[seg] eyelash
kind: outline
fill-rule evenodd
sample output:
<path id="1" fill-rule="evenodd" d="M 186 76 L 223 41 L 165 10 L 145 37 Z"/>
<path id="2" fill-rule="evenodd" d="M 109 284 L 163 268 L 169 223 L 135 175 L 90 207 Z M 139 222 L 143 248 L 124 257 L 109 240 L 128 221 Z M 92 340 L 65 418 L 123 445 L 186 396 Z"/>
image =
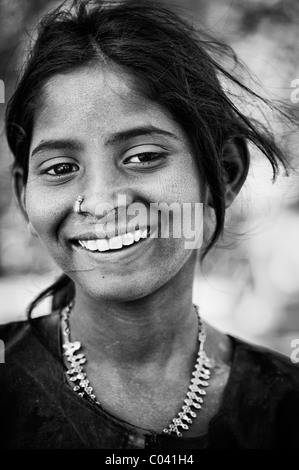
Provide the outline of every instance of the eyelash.
<path id="1" fill-rule="evenodd" d="M 46 174 L 50 176 L 59 177 L 67 175 L 71 173 L 74 173 L 74 171 L 67 172 L 60 174 L 51 174 L 50 171 L 52 170 L 56 170 L 60 167 L 76 167 L 78 170 L 78 165 L 73 164 L 69 163 L 62 163 L 54 165 L 52 167 L 45 171 L 45 175 Z"/>
<path id="2" fill-rule="evenodd" d="M 145 156 L 150 158 L 144 162 L 143 163 L 144 164 L 151 163 L 151 162 L 163 157 L 165 154 L 161 152 L 142 152 L 144 153 L 137 154 L 127 158 L 124 162 L 124 164 L 127 164 L 127 160 L 131 159 L 132 158 L 139 158 L 139 159 Z M 141 163 L 137 162 L 132 162 L 141 166 L 142 162 Z M 129 161 L 128 163 L 130 163 Z"/>
<path id="3" fill-rule="evenodd" d="M 127 161 L 132 158 L 136 158 L 136 157 L 140 159 L 146 157 L 148 159 L 143 162 L 133 162 L 133 164 L 142 165 L 150 164 L 152 162 L 164 156 L 164 153 L 160 152 L 145 152 L 138 154 L 130 156 L 132 157 L 127 157 L 125 161 L 124 162 L 126 165 L 131 162 Z M 71 174 L 69 173 L 73 173 L 76 171 L 67 171 L 60 174 L 51 174 L 50 171 L 57 171 L 59 168 L 64 167 L 69 167 L 75 168 L 73 167 L 79 168 L 78 165 L 69 163 L 62 163 L 54 165 L 52 167 L 45 171 L 45 174 L 55 177 L 61 177 Z"/>

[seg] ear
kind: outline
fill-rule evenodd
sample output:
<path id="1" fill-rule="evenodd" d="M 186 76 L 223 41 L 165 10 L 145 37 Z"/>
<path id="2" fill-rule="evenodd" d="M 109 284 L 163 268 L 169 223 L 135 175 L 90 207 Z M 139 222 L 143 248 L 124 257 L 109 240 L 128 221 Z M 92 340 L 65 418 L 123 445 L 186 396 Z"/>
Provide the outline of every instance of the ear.
<path id="1" fill-rule="evenodd" d="M 245 139 L 239 137 L 235 137 L 228 140 L 224 145 L 222 151 L 221 161 L 224 172 L 225 196 L 225 205 L 228 209 L 241 189 L 247 177 L 248 173 L 250 160 L 249 153 Z"/>
<path id="2" fill-rule="evenodd" d="M 26 208 L 26 186 L 24 182 L 24 174 L 22 168 L 16 168 L 13 172 L 13 188 L 17 204 L 18 207 L 27 223 L 27 226 L 30 232 L 34 237 L 38 236 L 36 232 L 29 219 L 28 214 Z"/>
<path id="3" fill-rule="evenodd" d="M 236 137 L 226 142 L 223 148 L 222 157 L 221 159 L 224 170 L 225 192 L 225 199 L 226 207 L 230 206 L 241 189 L 247 177 L 249 169 L 250 159 L 247 144 L 244 138 Z"/>

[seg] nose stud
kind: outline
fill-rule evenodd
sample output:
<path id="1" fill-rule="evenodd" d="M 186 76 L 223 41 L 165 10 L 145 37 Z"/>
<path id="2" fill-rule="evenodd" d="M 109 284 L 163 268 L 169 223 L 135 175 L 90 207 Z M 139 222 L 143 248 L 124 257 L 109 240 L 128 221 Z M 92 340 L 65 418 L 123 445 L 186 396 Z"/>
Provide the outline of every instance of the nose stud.
<path id="1" fill-rule="evenodd" d="M 79 215 L 81 212 L 81 205 L 84 199 L 84 197 L 82 196 L 78 196 L 75 202 L 74 207 L 74 212 L 78 213 Z"/>

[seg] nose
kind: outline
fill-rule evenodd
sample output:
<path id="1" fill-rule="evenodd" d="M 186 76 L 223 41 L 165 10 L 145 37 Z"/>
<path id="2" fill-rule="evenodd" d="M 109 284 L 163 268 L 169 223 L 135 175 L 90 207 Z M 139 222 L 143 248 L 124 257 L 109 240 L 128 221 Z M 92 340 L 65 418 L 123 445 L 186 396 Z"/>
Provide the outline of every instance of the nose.
<path id="1" fill-rule="evenodd" d="M 118 208 L 132 204 L 134 198 L 132 188 L 130 188 L 128 183 L 123 175 L 119 174 L 115 168 L 109 169 L 106 168 L 105 171 L 94 170 L 85 180 L 81 190 L 83 200 L 80 205 L 80 213 L 100 219 L 111 212 L 118 210 Z"/>

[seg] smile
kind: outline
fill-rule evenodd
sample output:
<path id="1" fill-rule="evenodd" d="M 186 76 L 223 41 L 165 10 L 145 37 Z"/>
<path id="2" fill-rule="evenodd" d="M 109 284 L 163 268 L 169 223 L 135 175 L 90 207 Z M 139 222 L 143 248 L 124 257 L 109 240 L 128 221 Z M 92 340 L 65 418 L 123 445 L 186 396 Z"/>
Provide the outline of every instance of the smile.
<path id="1" fill-rule="evenodd" d="M 113 250 L 117 250 L 121 249 L 126 246 L 132 245 L 142 240 L 147 238 L 150 234 L 149 229 L 141 230 L 138 229 L 133 232 L 129 232 L 122 235 L 116 236 L 111 238 L 84 240 L 78 240 L 78 243 L 85 249 L 89 251 L 97 251 L 101 252 Z"/>

